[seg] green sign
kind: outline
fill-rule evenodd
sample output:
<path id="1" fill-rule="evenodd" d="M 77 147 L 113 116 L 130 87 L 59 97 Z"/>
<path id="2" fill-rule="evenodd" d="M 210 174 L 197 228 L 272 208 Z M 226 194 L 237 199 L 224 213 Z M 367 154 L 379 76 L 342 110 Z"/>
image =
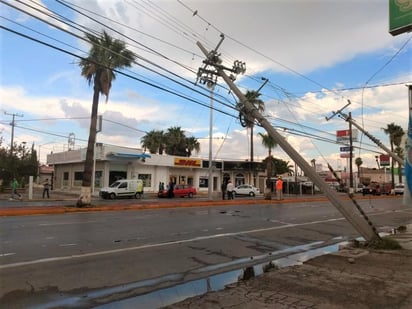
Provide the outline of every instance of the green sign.
<path id="1" fill-rule="evenodd" d="M 408 0 L 389 0 L 389 33 L 395 36 L 402 33 L 412 31 L 412 1 Z"/>

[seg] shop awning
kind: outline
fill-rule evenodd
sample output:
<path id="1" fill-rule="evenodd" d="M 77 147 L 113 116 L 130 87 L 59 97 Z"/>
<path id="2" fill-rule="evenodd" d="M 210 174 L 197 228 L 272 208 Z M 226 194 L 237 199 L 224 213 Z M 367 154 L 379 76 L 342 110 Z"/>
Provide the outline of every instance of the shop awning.
<path id="1" fill-rule="evenodd" d="M 134 153 L 116 152 L 111 152 L 107 155 L 119 158 L 128 158 L 143 159 L 150 158 L 151 156 L 150 154 L 142 153 Z"/>

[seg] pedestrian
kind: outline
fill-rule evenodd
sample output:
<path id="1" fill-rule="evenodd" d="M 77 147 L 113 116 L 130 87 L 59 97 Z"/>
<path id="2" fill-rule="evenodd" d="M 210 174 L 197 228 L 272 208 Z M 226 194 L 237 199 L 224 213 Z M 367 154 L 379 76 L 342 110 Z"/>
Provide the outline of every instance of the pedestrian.
<path id="1" fill-rule="evenodd" d="M 227 187 L 226 187 L 228 198 L 229 200 L 234 199 L 233 190 L 234 190 L 234 186 L 232 182 L 230 181 L 232 180 L 228 180 Z"/>
<path id="2" fill-rule="evenodd" d="M 43 192 L 42 196 L 44 200 L 45 196 L 46 194 L 48 199 L 50 197 L 49 194 L 49 190 L 50 184 L 48 178 L 46 178 L 46 179 L 43 183 Z"/>
<path id="3" fill-rule="evenodd" d="M 278 200 L 283 200 L 283 181 L 281 176 L 279 176 L 276 182 L 276 188 L 277 196 Z"/>
<path id="4" fill-rule="evenodd" d="M 222 182 L 221 188 L 222 194 L 222 199 L 225 200 L 226 192 L 227 188 L 227 184 L 225 180 Z"/>
<path id="5" fill-rule="evenodd" d="M 174 183 L 171 181 L 170 180 L 168 187 L 168 189 L 167 194 L 168 198 L 173 198 L 174 196 L 174 191 L 173 193 L 174 187 Z"/>
<path id="6" fill-rule="evenodd" d="M 17 189 L 19 185 L 18 180 L 17 182 L 16 178 L 13 178 L 13 180 L 11 186 L 12 188 L 11 199 L 14 199 L 16 195 L 17 195 L 19 199 L 22 199 L 21 193 L 20 195 L 17 191 Z"/>

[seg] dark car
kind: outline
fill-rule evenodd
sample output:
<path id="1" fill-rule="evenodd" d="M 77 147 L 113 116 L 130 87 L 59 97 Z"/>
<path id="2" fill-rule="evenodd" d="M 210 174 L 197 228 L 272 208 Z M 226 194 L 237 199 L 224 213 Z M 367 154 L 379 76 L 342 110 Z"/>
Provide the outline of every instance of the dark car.
<path id="1" fill-rule="evenodd" d="M 173 196 L 171 197 L 187 197 L 191 198 L 195 195 L 197 194 L 196 188 L 192 186 L 186 185 L 175 185 L 173 191 Z M 163 197 L 169 197 L 168 190 L 166 189 L 158 192 L 158 197 L 162 198 Z"/>
<path id="2" fill-rule="evenodd" d="M 363 195 L 369 194 L 374 195 L 389 194 L 390 190 L 391 189 L 389 184 L 384 184 L 386 183 L 380 184 L 376 182 L 371 182 L 368 186 L 363 188 Z"/>

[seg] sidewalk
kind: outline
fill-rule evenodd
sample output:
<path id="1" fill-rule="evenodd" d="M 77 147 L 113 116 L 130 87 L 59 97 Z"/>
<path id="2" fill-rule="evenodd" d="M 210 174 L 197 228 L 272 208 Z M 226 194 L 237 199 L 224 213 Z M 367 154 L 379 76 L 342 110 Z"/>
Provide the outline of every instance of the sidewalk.
<path id="1" fill-rule="evenodd" d="M 407 232 L 391 236 L 403 246 L 403 250 L 373 250 L 348 247 L 342 249 L 335 253 L 320 256 L 306 262 L 301 265 L 271 270 L 249 280 L 239 282 L 229 285 L 223 290 L 189 298 L 183 301 L 163 308 L 174 309 L 194 309 L 198 308 L 211 309 L 227 309 L 231 308 L 248 309 L 270 308 L 279 309 L 291 308 L 302 309 L 356 309 L 369 308 L 374 309 L 385 308 L 408 309 L 412 308 L 412 225 L 408 225 Z"/>

